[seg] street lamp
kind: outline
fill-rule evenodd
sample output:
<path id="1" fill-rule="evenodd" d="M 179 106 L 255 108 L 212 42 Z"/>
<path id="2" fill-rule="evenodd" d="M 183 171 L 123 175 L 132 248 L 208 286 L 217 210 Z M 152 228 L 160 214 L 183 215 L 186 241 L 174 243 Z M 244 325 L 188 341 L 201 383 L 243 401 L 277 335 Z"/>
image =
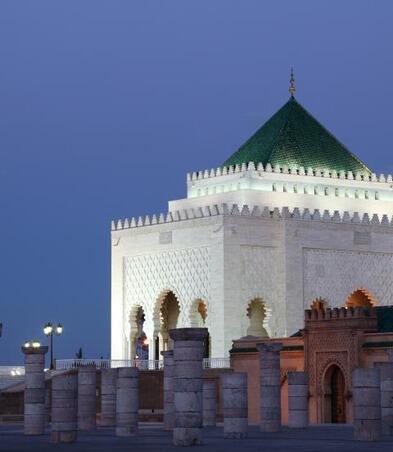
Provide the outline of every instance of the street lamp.
<path id="1" fill-rule="evenodd" d="M 45 335 L 50 337 L 50 370 L 54 370 L 53 349 L 53 336 L 56 335 L 61 335 L 63 331 L 63 327 L 59 322 L 56 327 L 50 322 L 44 325 L 43 330 L 43 331 Z"/>

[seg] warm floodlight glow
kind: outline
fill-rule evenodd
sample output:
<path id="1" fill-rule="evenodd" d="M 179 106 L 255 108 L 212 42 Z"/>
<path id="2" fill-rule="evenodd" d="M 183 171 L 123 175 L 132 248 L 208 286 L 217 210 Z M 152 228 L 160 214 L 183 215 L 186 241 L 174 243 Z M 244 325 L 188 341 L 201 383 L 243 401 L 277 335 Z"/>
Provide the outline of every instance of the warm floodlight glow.
<path id="1" fill-rule="evenodd" d="M 47 336 L 51 335 L 53 331 L 53 327 L 51 323 L 49 322 L 45 325 L 44 326 L 43 331 L 46 336 Z"/>
<path id="2" fill-rule="evenodd" d="M 31 346 L 30 342 L 25 342 L 24 345 L 25 348 L 29 348 Z"/>
<path id="3" fill-rule="evenodd" d="M 32 345 L 33 348 L 39 348 L 41 345 L 39 341 L 33 341 L 31 345 Z"/>

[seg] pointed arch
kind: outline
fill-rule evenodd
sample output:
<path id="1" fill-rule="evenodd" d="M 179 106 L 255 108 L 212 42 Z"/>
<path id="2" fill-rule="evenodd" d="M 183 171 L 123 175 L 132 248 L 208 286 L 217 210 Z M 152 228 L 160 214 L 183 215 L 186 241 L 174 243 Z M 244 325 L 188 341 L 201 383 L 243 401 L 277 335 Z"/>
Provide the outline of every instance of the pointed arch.
<path id="1" fill-rule="evenodd" d="M 191 327 L 206 327 L 206 321 L 208 313 L 208 309 L 207 304 L 203 299 L 198 298 L 191 304 L 189 316 L 189 323 Z M 211 354 L 211 345 L 210 334 L 209 332 L 204 341 L 204 358 L 208 358 Z"/>
<path id="2" fill-rule="evenodd" d="M 329 306 L 328 302 L 323 298 L 322 297 L 318 297 L 312 301 L 310 305 L 310 308 L 313 309 L 319 309 L 326 310 Z"/>
<path id="3" fill-rule="evenodd" d="M 131 307 L 129 317 L 130 335 L 129 339 L 130 343 L 130 351 L 129 349 L 130 358 L 133 359 L 137 357 L 140 359 L 147 359 L 148 355 L 147 337 L 144 330 L 145 318 L 145 311 L 142 305 L 136 304 Z"/>
<path id="4" fill-rule="evenodd" d="M 171 349 L 173 348 L 173 342 L 169 336 L 169 330 L 177 328 L 180 315 L 180 304 L 174 291 L 169 289 L 165 289 L 160 294 L 155 303 L 153 314 L 153 334 L 151 347 L 149 354 L 149 359 L 159 360 L 161 355 L 161 351 Z"/>
<path id="5" fill-rule="evenodd" d="M 153 313 L 154 333 L 155 334 L 161 330 L 163 322 L 165 322 L 165 318 L 163 320 L 163 316 L 168 312 L 162 312 L 164 307 L 164 311 L 167 311 L 168 306 L 167 308 L 166 304 L 177 304 L 178 313 L 177 320 L 180 315 L 180 304 L 177 296 L 174 290 L 170 289 L 165 289 L 161 291 L 155 302 Z"/>
<path id="6" fill-rule="evenodd" d="M 345 306 L 349 308 L 352 307 L 358 307 L 371 308 L 377 304 L 375 298 L 367 289 L 363 288 L 359 288 L 350 294 L 346 301 Z"/>
<path id="7" fill-rule="evenodd" d="M 249 303 L 247 307 L 247 311 L 248 325 L 246 333 L 247 335 L 261 337 L 269 337 L 267 320 L 268 320 L 267 310 L 265 302 L 260 298 L 253 298 Z"/>
<path id="8" fill-rule="evenodd" d="M 206 320 L 208 313 L 207 303 L 203 299 L 197 299 L 191 304 L 189 316 L 189 322 L 191 327 L 205 327 Z"/>
<path id="9" fill-rule="evenodd" d="M 323 423 L 346 423 L 347 417 L 347 402 L 346 397 L 348 384 L 345 372 L 340 362 L 333 360 L 327 364 L 323 373 L 322 385 L 323 395 Z"/>

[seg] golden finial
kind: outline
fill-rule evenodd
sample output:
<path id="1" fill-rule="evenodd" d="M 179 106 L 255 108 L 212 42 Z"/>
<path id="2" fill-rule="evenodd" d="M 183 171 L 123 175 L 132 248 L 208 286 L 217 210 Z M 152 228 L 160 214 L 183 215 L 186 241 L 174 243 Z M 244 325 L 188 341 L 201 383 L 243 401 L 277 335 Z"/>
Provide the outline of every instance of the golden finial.
<path id="1" fill-rule="evenodd" d="M 294 98 L 294 94 L 296 90 L 295 85 L 295 80 L 293 70 L 293 68 L 291 68 L 290 84 L 289 91 L 291 95 L 291 98 Z"/>

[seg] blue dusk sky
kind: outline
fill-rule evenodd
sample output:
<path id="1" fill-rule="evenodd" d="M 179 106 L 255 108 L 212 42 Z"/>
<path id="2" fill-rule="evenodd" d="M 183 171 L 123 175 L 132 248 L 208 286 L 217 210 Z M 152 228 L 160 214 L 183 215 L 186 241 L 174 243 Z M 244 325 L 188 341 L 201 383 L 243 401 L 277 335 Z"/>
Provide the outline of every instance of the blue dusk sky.
<path id="1" fill-rule="evenodd" d="M 180 0 L 105 0 L 30 1 L 0 0 L 0 320 L 4 325 L 0 346 L 0 365 L 22 363 L 21 344 L 32 337 L 47 341 L 40 330 L 46 321 L 63 322 L 64 334 L 55 340 L 57 358 L 72 358 L 81 346 L 86 357 L 110 356 L 110 219 L 165 212 L 168 200 L 186 196 L 186 172 L 218 166 L 288 99 L 288 79 L 291 65 L 295 68 L 297 99 L 330 130 L 376 172 L 393 172 L 393 1 L 347 1 Z"/>

